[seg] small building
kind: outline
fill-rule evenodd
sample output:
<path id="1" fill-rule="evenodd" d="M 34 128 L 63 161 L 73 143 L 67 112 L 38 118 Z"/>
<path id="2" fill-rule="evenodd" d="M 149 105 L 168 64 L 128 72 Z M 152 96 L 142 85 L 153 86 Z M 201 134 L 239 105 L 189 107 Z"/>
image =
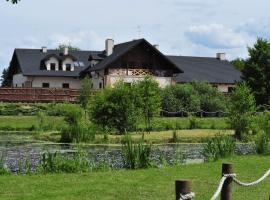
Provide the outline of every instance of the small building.
<path id="1" fill-rule="evenodd" d="M 135 40 L 115 45 L 112 39 L 105 40 L 105 50 L 101 51 L 72 51 L 67 48 L 60 50 L 50 50 L 45 47 L 38 49 L 15 49 L 10 65 L 8 77 L 12 77 L 12 87 L 23 88 L 61 88 L 80 89 L 80 80 L 87 75 L 92 78 L 92 89 L 101 89 L 107 86 L 111 86 L 116 82 L 121 79 L 129 85 L 134 81 L 141 80 L 146 75 L 152 75 L 162 88 L 169 85 L 178 83 L 180 84 L 195 81 L 208 81 L 221 91 L 227 93 L 233 88 L 236 82 L 240 81 L 241 74 L 230 62 L 226 60 L 225 54 L 221 53 L 217 54 L 217 57 L 210 58 L 202 57 L 168 56 L 159 51 L 158 45 L 153 45 L 144 39 Z"/>

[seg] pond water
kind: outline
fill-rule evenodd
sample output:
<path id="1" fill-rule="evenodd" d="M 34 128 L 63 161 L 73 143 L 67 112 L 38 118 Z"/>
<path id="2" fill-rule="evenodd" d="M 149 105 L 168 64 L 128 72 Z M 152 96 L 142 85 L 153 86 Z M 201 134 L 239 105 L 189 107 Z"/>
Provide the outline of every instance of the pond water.
<path id="1" fill-rule="evenodd" d="M 0 142 L 0 156 L 3 155 L 5 165 L 14 172 L 18 171 L 20 163 L 23 160 L 28 159 L 31 164 L 32 170 L 35 170 L 40 162 L 41 156 L 44 152 L 58 152 L 64 154 L 72 154 L 78 150 L 78 146 L 70 144 L 32 143 L 28 142 Z M 202 152 L 203 148 L 203 144 L 166 144 L 162 145 L 153 145 L 152 150 L 151 156 L 154 161 L 159 162 L 161 156 L 166 159 L 168 163 L 172 163 L 180 160 L 184 157 L 186 162 L 202 162 L 203 160 Z M 123 163 L 121 146 L 97 145 L 85 145 L 80 147 L 86 152 L 88 153 L 89 157 L 97 162 L 101 162 L 105 161 L 111 166 L 115 168 L 123 168 Z M 254 146 L 251 144 L 237 144 L 235 151 L 236 154 L 250 154 L 254 153 Z"/>

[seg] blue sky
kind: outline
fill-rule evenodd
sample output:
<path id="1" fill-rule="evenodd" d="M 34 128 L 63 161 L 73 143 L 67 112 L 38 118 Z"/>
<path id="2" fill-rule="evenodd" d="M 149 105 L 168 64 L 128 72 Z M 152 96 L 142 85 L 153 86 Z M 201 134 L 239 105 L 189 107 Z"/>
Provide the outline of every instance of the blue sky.
<path id="1" fill-rule="evenodd" d="M 226 52 L 229 59 L 240 57 L 247 57 L 247 52 L 246 47 L 252 45 L 257 37 L 263 37 L 268 39 L 270 35 L 270 1 L 264 0 L 250 1 L 252 0 L 132 0 L 54 0 L 23 0 L 17 5 L 13 5 L 3 0 L 1 0 L 0 7 L 0 71 L 9 64 L 14 48 L 39 48 L 42 46 L 46 46 L 50 48 L 56 48 L 59 43 L 69 43 L 82 49 L 99 50 L 104 50 L 104 40 L 107 38 L 112 38 L 118 43 L 138 38 L 144 37 L 152 43 L 156 43 L 160 45 L 160 50 L 166 54 L 198 56 L 215 56 L 215 52 Z"/>

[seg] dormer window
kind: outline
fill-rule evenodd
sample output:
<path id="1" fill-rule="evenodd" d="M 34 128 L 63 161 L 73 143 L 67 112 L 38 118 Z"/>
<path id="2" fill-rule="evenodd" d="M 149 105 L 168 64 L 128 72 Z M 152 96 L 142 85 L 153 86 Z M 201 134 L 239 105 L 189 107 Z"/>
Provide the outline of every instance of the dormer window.
<path id="1" fill-rule="evenodd" d="M 56 63 L 50 63 L 50 70 L 55 71 L 56 69 Z"/>
<path id="2" fill-rule="evenodd" d="M 71 71 L 71 64 L 67 63 L 66 66 L 66 71 Z"/>

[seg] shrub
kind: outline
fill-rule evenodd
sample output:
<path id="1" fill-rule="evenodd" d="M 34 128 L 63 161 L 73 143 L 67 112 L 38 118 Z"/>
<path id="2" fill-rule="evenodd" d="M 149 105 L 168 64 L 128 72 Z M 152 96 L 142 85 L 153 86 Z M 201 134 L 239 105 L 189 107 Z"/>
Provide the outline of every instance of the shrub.
<path id="1" fill-rule="evenodd" d="M 235 145 L 236 145 L 235 141 L 231 136 L 217 135 L 215 137 L 211 138 L 207 138 L 205 142 L 207 143 L 204 146 L 203 151 L 202 153 L 206 161 L 217 160 L 220 158 L 225 158 L 233 155 L 234 153 Z"/>
<path id="2" fill-rule="evenodd" d="M 64 128 L 61 132 L 61 137 L 60 141 L 63 142 L 69 143 L 72 142 L 85 142 L 94 141 L 96 132 L 96 129 L 94 125 L 92 124 L 88 124 L 90 123 L 83 120 L 80 121 L 76 123 L 72 124 L 71 124 L 66 128 Z"/>
<path id="3" fill-rule="evenodd" d="M 237 86 L 233 92 L 230 100 L 229 113 L 228 121 L 231 126 L 235 131 L 235 137 L 241 141 L 244 137 L 249 132 L 251 121 L 252 123 L 252 115 L 255 113 L 256 109 L 255 99 L 249 87 L 246 86 L 246 84 L 242 83 Z"/>
<path id="4" fill-rule="evenodd" d="M 118 131 L 118 133 L 123 134 L 127 131 L 135 128 L 138 118 L 139 109 L 136 105 L 135 91 L 132 86 L 127 85 L 122 81 L 120 81 L 115 84 L 113 88 L 106 88 L 102 91 L 97 94 L 90 109 L 91 117 L 92 121 L 103 128 L 103 130 L 107 129 L 108 130 L 112 130 L 114 129 Z"/>
<path id="5" fill-rule="evenodd" d="M 159 115 L 161 107 L 161 103 L 160 90 L 158 82 L 153 79 L 153 77 L 149 76 L 145 76 L 143 80 L 139 81 L 137 81 L 134 85 L 135 96 L 133 97 L 136 99 L 135 103 L 138 108 L 140 108 L 140 110 L 144 119 L 145 125 L 145 130 L 149 132 L 150 132 L 152 125 L 152 121 L 154 117 Z"/>
<path id="6" fill-rule="evenodd" d="M 192 85 L 197 92 L 198 96 L 199 94 L 200 104 L 200 110 L 211 112 L 221 111 L 225 112 L 227 108 L 226 105 L 226 101 L 224 95 L 220 92 L 208 82 L 204 81 L 196 81 L 192 83 Z"/>

